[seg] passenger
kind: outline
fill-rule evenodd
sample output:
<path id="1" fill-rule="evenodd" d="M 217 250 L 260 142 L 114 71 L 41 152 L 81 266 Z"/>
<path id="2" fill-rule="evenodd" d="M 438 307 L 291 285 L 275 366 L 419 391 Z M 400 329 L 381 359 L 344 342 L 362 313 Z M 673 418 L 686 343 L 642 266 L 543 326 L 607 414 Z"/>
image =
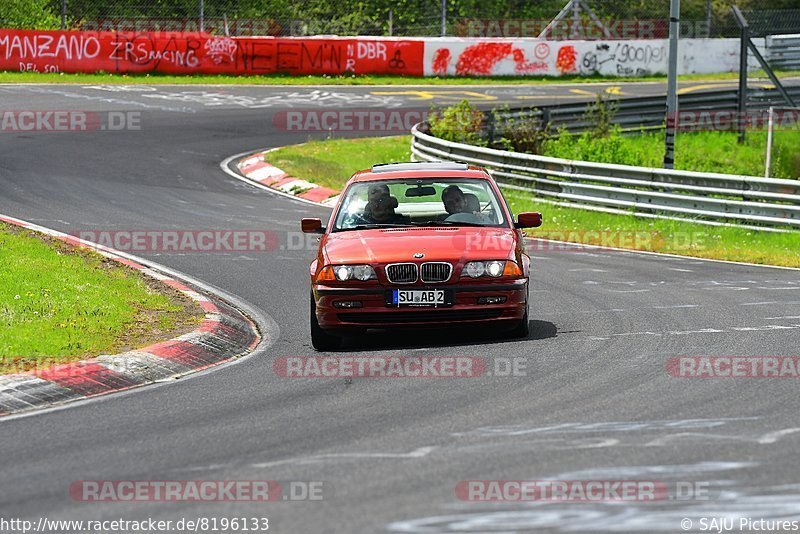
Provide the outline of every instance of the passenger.
<path id="1" fill-rule="evenodd" d="M 451 215 L 458 213 L 469 213 L 465 196 L 459 187 L 455 185 L 450 185 L 442 191 L 442 199 L 446 212 Z"/>

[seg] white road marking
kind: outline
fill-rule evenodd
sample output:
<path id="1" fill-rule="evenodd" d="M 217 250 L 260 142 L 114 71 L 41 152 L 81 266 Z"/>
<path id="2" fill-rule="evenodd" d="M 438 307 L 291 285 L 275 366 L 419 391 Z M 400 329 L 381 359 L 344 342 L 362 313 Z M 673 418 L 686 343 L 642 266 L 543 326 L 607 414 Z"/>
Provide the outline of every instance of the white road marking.
<path id="1" fill-rule="evenodd" d="M 671 335 L 689 335 L 693 334 L 716 333 L 721 333 L 725 331 L 711 328 L 706 328 L 698 330 L 676 331 L 671 331 L 666 334 Z"/>
<path id="2" fill-rule="evenodd" d="M 297 463 L 301 464 L 308 463 L 313 463 L 327 460 L 348 459 L 408 459 L 421 458 L 426 456 L 437 447 L 421 447 L 408 453 L 359 452 L 345 453 L 335 453 L 325 454 L 296 458 L 292 458 L 270 462 L 252 464 L 252 467 L 263 468 L 286 464 L 292 464 Z"/>
<path id="3" fill-rule="evenodd" d="M 756 289 L 771 290 L 796 290 L 800 289 L 800 287 L 794 286 L 790 287 L 759 287 Z"/>
<path id="4" fill-rule="evenodd" d="M 728 435 L 692 432 L 686 432 L 668 435 L 654 440 L 645 444 L 645 446 L 663 446 L 678 439 L 696 437 L 706 439 L 716 439 L 728 441 L 742 441 L 751 443 L 766 444 L 772 444 L 777 442 L 783 437 L 800 431 L 800 428 L 788 428 L 781 430 L 770 432 L 758 437 L 735 435 Z"/>
<path id="5" fill-rule="evenodd" d="M 729 333 L 736 332 L 767 331 L 779 331 L 800 329 L 800 324 L 795 325 L 773 325 L 734 327 L 728 327 L 723 329 L 711 328 L 706 328 L 695 330 L 675 331 L 653 332 L 649 331 L 635 332 L 630 332 L 607 334 L 606 337 L 600 337 L 592 336 L 587 338 L 594 340 L 602 340 L 611 337 L 651 336 L 658 337 L 676 335 L 709 334 Z"/>
<path id="6" fill-rule="evenodd" d="M 654 420 L 648 421 L 613 421 L 588 423 L 580 422 L 563 423 L 539 427 L 525 427 L 521 425 L 516 425 L 489 427 L 479 427 L 470 431 L 451 433 L 453 437 L 472 436 L 516 436 L 546 433 L 574 433 L 597 432 L 629 432 L 658 430 L 695 429 L 706 429 L 719 427 L 733 422 L 758 420 L 761 418 L 748 416 L 746 417 L 732 417 L 713 419 Z"/>
<path id="7" fill-rule="evenodd" d="M 672 268 L 668 268 L 668 270 L 670 270 L 680 272 L 694 272 L 693 270 L 689 269 Z"/>
<path id="8" fill-rule="evenodd" d="M 658 306 L 654 306 L 651 308 L 656 309 L 668 309 L 689 308 L 695 308 L 702 307 L 699 305 L 695 305 L 688 304 L 684 305 L 680 305 Z"/>
<path id="9" fill-rule="evenodd" d="M 784 325 L 763 325 L 765 326 L 751 327 L 731 327 L 732 330 L 739 331 L 760 331 L 783 330 L 788 330 L 800 328 L 800 325 L 792 325 L 788 326 Z"/>
<path id="10" fill-rule="evenodd" d="M 763 319 L 767 320 L 771 320 L 790 319 L 800 319 L 800 316 L 780 316 L 776 317 L 766 317 Z"/>
<path id="11" fill-rule="evenodd" d="M 762 302 L 756 302 L 740 303 L 739 306 L 747 306 L 768 305 L 776 305 L 774 304 L 783 305 L 795 305 L 800 304 L 800 301 L 766 301 Z"/>
<path id="12" fill-rule="evenodd" d="M 713 287 L 705 287 L 700 289 L 707 290 L 725 290 L 738 291 L 742 291 L 750 289 L 750 288 L 745 287 L 731 286 L 717 286 Z"/>
<path id="13" fill-rule="evenodd" d="M 777 442 L 781 438 L 786 435 L 792 434 L 798 432 L 800 432 L 800 428 L 789 428 L 765 434 L 757 440 L 759 444 L 771 444 Z"/>

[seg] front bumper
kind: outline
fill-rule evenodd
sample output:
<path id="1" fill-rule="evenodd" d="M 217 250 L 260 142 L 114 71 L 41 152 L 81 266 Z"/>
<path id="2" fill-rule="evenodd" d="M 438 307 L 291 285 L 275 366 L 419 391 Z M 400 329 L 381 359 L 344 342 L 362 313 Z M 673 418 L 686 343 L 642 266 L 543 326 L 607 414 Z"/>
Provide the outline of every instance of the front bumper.
<path id="1" fill-rule="evenodd" d="M 377 286 L 373 288 L 346 288 L 317 285 L 313 287 L 318 321 L 323 329 L 331 331 L 362 331 L 368 328 L 439 328 L 450 325 L 454 326 L 481 323 L 492 323 L 502 326 L 515 324 L 523 318 L 527 308 L 528 292 L 528 282 L 525 278 L 488 283 L 406 286 L 402 289 L 442 289 L 449 293 L 448 300 L 453 304 L 439 307 L 398 307 L 387 304 L 386 292 L 400 286 Z M 479 304 L 478 299 L 486 297 L 505 297 L 505 301 L 497 304 Z M 355 308 L 337 308 L 334 303 L 357 302 L 362 306 Z"/>

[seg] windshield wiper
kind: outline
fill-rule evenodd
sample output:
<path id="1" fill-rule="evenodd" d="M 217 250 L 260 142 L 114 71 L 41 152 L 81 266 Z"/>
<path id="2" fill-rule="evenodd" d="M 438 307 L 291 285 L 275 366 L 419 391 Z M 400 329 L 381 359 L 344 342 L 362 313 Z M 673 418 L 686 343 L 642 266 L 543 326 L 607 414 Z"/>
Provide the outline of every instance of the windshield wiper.
<path id="1" fill-rule="evenodd" d="M 410 226 L 410 224 L 400 223 L 369 223 L 367 224 L 361 224 L 351 227 L 342 228 L 336 229 L 336 231 L 361 230 L 373 229 L 380 228 L 397 228 Z"/>
<path id="2" fill-rule="evenodd" d="M 429 227 L 432 226 L 459 226 L 482 227 L 487 226 L 487 224 L 483 223 L 468 222 L 458 221 L 429 221 L 421 223 L 411 223 L 415 226 Z"/>

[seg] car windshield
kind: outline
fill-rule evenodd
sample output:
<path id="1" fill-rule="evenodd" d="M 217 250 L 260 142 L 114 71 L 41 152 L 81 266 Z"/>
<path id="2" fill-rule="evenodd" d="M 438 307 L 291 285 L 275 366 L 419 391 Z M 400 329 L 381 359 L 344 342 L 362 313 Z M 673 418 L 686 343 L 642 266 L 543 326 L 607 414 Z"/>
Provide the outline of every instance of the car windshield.
<path id="1" fill-rule="evenodd" d="M 390 180 L 353 183 L 345 192 L 334 225 L 333 231 L 403 226 L 506 226 L 505 212 L 500 201 L 487 180 L 475 179 L 415 179 L 411 180 Z"/>

